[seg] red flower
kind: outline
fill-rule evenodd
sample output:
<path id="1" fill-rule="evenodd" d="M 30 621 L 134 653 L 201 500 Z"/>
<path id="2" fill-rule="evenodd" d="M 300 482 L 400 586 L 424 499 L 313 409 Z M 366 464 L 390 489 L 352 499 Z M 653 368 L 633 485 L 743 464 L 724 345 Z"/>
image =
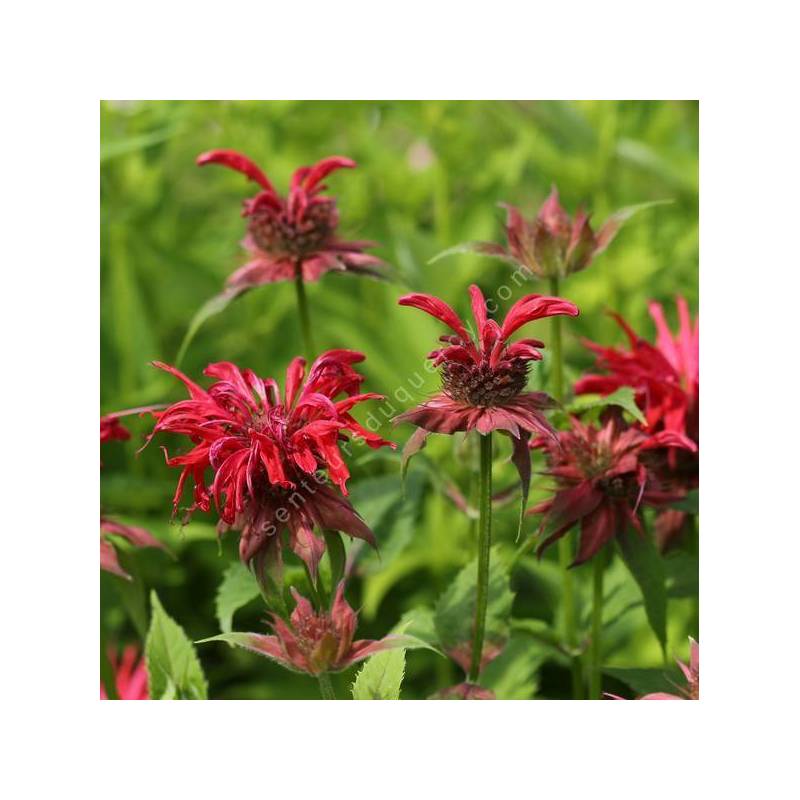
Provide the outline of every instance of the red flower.
<path id="1" fill-rule="evenodd" d="M 421 448 L 429 432 L 449 434 L 476 429 L 482 435 L 498 429 L 511 437 L 514 449 L 512 459 L 520 472 L 524 504 L 530 478 L 530 459 L 527 447 L 531 433 L 555 434 L 542 412 L 554 405 L 552 399 L 543 392 L 525 392 L 530 363 L 542 357 L 539 349 L 545 345 L 537 339 L 525 339 L 509 344 L 508 338 L 524 325 L 538 319 L 561 314 L 576 316 L 579 312 L 575 305 L 563 299 L 532 294 L 522 298 L 511 307 L 502 325 L 487 317 L 486 304 L 480 289 L 472 284 L 470 291 L 477 335 L 473 338 L 452 308 L 438 298 L 422 294 L 411 294 L 401 298 L 398 304 L 417 308 L 444 322 L 456 334 L 439 337 L 446 346 L 430 353 L 428 357 L 441 369 L 442 391 L 417 407 L 396 417 L 394 423 L 411 422 L 420 428 L 409 441 L 403 456 L 408 457 Z"/>
<path id="2" fill-rule="evenodd" d="M 362 251 L 375 245 L 370 241 L 342 241 L 335 235 L 339 219 L 335 198 L 319 194 L 327 188 L 321 182 L 334 170 L 357 166 L 352 160 L 336 156 L 323 159 L 312 167 L 302 167 L 295 171 L 287 199 L 280 197 L 263 171 L 245 156 L 232 150 L 215 150 L 201 154 L 196 161 L 197 165 L 220 164 L 242 173 L 261 187 L 262 191 L 244 202 L 243 215 L 249 219 L 248 232 L 243 244 L 252 256 L 250 261 L 229 277 L 228 287 L 242 290 L 261 284 L 294 279 L 300 269 L 304 281 L 316 281 L 330 270 L 380 276 L 381 260 Z"/>
<path id="3" fill-rule="evenodd" d="M 600 429 L 584 424 L 573 417 L 571 430 L 559 432 L 557 440 L 542 437 L 535 445 L 545 449 L 549 462 L 548 474 L 556 479 L 558 488 L 554 497 L 531 509 L 529 513 L 545 514 L 539 531 L 550 534 L 537 550 L 539 555 L 552 543 L 566 534 L 574 524 L 580 523 L 580 536 L 578 552 L 572 566 L 580 564 L 591 558 L 610 540 L 629 525 L 642 532 L 638 511 L 642 504 L 660 507 L 681 497 L 663 488 L 647 467 L 645 453 L 650 450 L 668 447 L 696 449 L 694 443 L 678 433 L 666 431 L 650 436 L 635 427 L 624 427 L 617 417 L 610 417 Z"/>
<path id="4" fill-rule="evenodd" d="M 597 354 L 597 365 L 608 374 L 585 376 L 576 383 L 575 393 L 596 393 L 607 395 L 624 386 L 634 388 L 637 403 L 644 413 L 651 431 L 669 430 L 688 436 L 695 444 L 699 444 L 699 328 L 697 320 L 692 325 L 686 300 L 678 297 L 679 333 L 673 336 L 667 325 L 662 305 L 650 302 L 649 309 L 656 326 L 657 336 L 655 346 L 638 336 L 620 316 L 613 315 L 628 337 L 630 350 L 603 346 L 590 342 L 585 344 Z M 699 462 L 697 451 L 668 449 L 651 455 L 651 468 L 663 483 L 682 493 L 697 487 Z M 686 513 L 675 509 L 666 509 L 658 515 L 656 522 L 656 539 L 663 549 L 671 545 L 682 530 L 686 519 Z"/>
<path id="5" fill-rule="evenodd" d="M 338 585 L 331 611 L 315 611 L 310 602 L 292 588 L 296 606 L 287 623 L 275 614 L 272 619 L 273 635 L 246 633 L 225 634 L 218 638 L 231 642 L 272 659 L 288 669 L 316 676 L 326 672 L 338 672 L 383 650 L 409 646 L 411 638 L 400 635 L 390 635 L 380 640 L 353 640 L 357 624 L 357 616 L 344 597 L 344 582 Z"/>
<path id="6" fill-rule="evenodd" d="M 100 417 L 100 443 L 103 444 L 109 441 L 116 440 L 124 441 L 130 439 L 131 433 L 120 423 L 119 415 L 112 414 Z"/>
<path id="7" fill-rule="evenodd" d="M 637 699 L 642 700 L 699 700 L 699 644 L 689 636 L 690 648 L 690 660 L 688 665 L 680 661 L 676 662 L 687 680 L 687 686 L 679 689 L 677 694 L 662 692 L 649 693 Z M 626 699 L 615 695 L 607 694 L 608 697 L 619 700 Z"/>
<path id="8" fill-rule="evenodd" d="M 654 301 L 648 307 L 656 325 L 657 337 L 655 346 L 638 336 L 618 314 L 613 316 L 629 338 L 629 350 L 603 346 L 590 342 L 585 343 L 597 356 L 597 365 L 608 374 L 585 376 L 576 383 L 575 390 L 577 394 L 588 393 L 610 394 L 624 385 L 634 388 L 638 404 L 646 417 L 649 427 L 654 430 L 672 430 L 698 441 L 699 393 L 699 327 L 697 321 L 692 325 L 686 300 L 679 296 L 677 305 L 680 323 L 678 335 L 673 335 L 667 326 L 662 306 Z"/>
<path id="9" fill-rule="evenodd" d="M 118 697 L 122 700 L 149 700 L 147 680 L 147 672 L 145 662 L 140 657 L 137 647 L 133 645 L 129 645 L 124 648 L 121 659 L 115 651 L 109 652 L 109 659 L 115 674 L 115 681 Z M 100 699 L 107 701 L 108 697 L 105 688 L 101 681 L 100 690 Z"/>
<path id="10" fill-rule="evenodd" d="M 120 565 L 116 551 L 108 535 L 115 535 L 120 536 L 136 547 L 155 547 L 164 549 L 163 544 L 144 528 L 132 526 L 117 522 L 101 514 L 100 521 L 100 568 L 131 581 L 131 577 Z M 120 423 L 120 417 L 137 413 L 152 411 L 157 406 L 150 406 L 114 413 L 100 418 L 100 444 L 113 440 L 129 440 L 131 433 Z"/>
<path id="11" fill-rule="evenodd" d="M 438 257 L 459 252 L 474 252 L 502 259 L 523 268 L 539 278 L 563 277 L 588 267 L 595 256 L 603 252 L 614 238 L 624 222 L 647 204 L 627 207 L 613 214 L 600 228 L 596 234 L 592 229 L 587 213 L 579 208 L 573 220 L 560 204 L 557 189 L 553 186 L 550 194 L 541 207 L 536 217 L 529 221 L 525 220 L 518 208 L 507 204 L 502 204 L 507 210 L 506 232 L 507 247 L 491 242 L 469 242 L 446 251 Z"/>
<path id="12" fill-rule="evenodd" d="M 212 497 L 220 518 L 220 532 L 232 528 L 241 531 L 240 556 L 245 563 L 269 550 L 275 557 L 280 557 L 280 530 L 289 529 L 291 547 L 308 565 L 313 575 L 324 550 L 324 541 L 313 533 L 314 526 L 341 531 L 375 544 L 372 532 L 344 497 L 349 473 L 338 446 L 348 433 L 374 447 L 395 446 L 361 427 L 348 412 L 357 404 L 368 399 L 382 399 L 382 395 L 357 393 L 364 378 L 351 367 L 365 358 L 361 353 L 345 350 L 330 350 L 315 360 L 304 382 L 305 359 L 295 358 L 288 367 L 283 398 L 275 380 L 258 378 L 250 369 L 241 370 L 230 362 L 211 363 L 203 373 L 217 381 L 206 391 L 175 368 L 158 362 L 154 364 L 180 379 L 190 392 L 190 399 L 177 402 L 158 414 L 153 434 L 163 431 L 187 435 L 195 445 L 188 453 L 170 458 L 165 449 L 167 465 L 182 468 L 173 502 L 176 513 L 188 478 L 193 480 L 193 502 L 188 515 L 198 508 L 209 512 Z M 214 471 L 210 487 L 204 482 L 207 469 Z M 325 471 L 341 493 L 326 485 Z M 344 393 L 345 399 L 333 400 Z"/>

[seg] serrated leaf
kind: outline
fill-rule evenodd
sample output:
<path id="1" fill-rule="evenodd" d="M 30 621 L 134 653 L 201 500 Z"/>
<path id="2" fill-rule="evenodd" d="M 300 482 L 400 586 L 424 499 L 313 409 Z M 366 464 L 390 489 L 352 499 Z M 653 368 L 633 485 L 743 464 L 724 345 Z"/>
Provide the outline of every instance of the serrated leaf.
<path id="1" fill-rule="evenodd" d="M 239 561 L 234 561 L 228 567 L 218 588 L 215 601 L 216 614 L 221 630 L 226 633 L 231 632 L 233 616 L 235 612 L 260 594 L 257 582 L 249 569 Z"/>
<path id="2" fill-rule="evenodd" d="M 377 653 L 369 658 L 360 669 L 352 686 L 353 700 L 399 700 L 402 681 L 405 673 L 405 646 Z M 403 636 L 411 621 L 401 621 L 395 629 L 395 633 L 400 637 L 407 640 L 412 647 L 420 646 L 434 648 L 413 636 Z"/>
<path id="3" fill-rule="evenodd" d="M 199 660 L 191 642 L 182 629 L 165 611 L 155 591 L 151 591 L 152 617 L 145 645 L 145 656 L 148 675 L 148 690 L 151 698 L 162 698 L 168 694 L 175 699 L 207 699 L 207 683 Z"/>
<path id="4" fill-rule="evenodd" d="M 618 389 L 609 395 L 603 396 L 592 394 L 580 395 L 573 400 L 567 408 L 570 413 L 580 413 L 595 409 L 601 409 L 610 405 L 618 406 L 628 413 L 637 421 L 644 425 L 647 425 L 646 419 L 636 403 L 634 389 L 626 386 Z"/>
<path id="5" fill-rule="evenodd" d="M 434 613 L 434 623 L 438 639 L 443 650 L 465 669 L 469 666 L 476 605 L 477 558 L 462 569 L 437 603 Z M 497 548 L 493 548 L 490 561 L 488 588 L 488 603 L 486 619 L 483 659 L 485 664 L 500 653 L 508 638 L 510 614 L 514 596 L 510 588 L 510 576 L 507 568 L 500 558 Z"/>
<path id="6" fill-rule="evenodd" d="M 242 288 L 236 289 L 227 289 L 204 303 L 192 318 L 182 341 L 175 359 L 175 366 L 179 366 L 188 348 L 201 326 L 210 318 L 220 313 L 237 297 L 243 293 Z"/>
<path id="7" fill-rule="evenodd" d="M 662 647 L 662 651 L 666 652 L 667 638 L 666 618 L 667 612 L 666 574 L 663 559 L 651 537 L 647 534 L 643 535 L 629 531 L 621 531 L 616 538 L 624 561 L 642 592 L 648 622 Z"/>

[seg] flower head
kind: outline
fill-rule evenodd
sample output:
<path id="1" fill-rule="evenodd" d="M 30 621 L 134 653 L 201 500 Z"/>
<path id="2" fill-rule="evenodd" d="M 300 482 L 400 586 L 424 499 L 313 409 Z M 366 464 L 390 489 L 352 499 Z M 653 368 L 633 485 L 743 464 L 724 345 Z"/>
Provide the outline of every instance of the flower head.
<path id="1" fill-rule="evenodd" d="M 606 395 L 626 385 L 635 389 L 637 401 L 647 420 L 649 428 L 653 430 L 672 430 L 698 441 L 699 387 L 699 329 L 697 319 L 692 325 L 686 300 L 680 296 L 677 300 L 678 315 L 680 321 L 678 335 L 673 335 L 666 322 L 662 305 L 650 302 L 649 309 L 656 326 L 657 336 L 655 346 L 638 336 L 620 316 L 613 315 L 629 339 L 629 350 L 603 346 L 590 342 L 585 343 L 597 355 L 597 364 L 604 374 L 588 375 L 579 380 L 575 387 L 576 393 L 597 393 Z"/>
<path id="2" fill-rule="evenodd" d="M 316 611 L 308 600 L 292 588 L 296 605 L 287 623 L 277 615 L 272 618 L 273 635 L 253 634 L 227 634 L 228 640 L 271 659 L 289 669 L 314 675 L 340 671 L 382 650 L 407 646 L 409 637 L 390 635 L 381 640 L 353 640 L 357 624 L 357 616 L 344 597 L 344 582 L 338 586 L 330 611 Z"/>
<path id="3" fill-rule="evenodd" d="M 288 196 L 284 198 L 279 195 L 263 171 L 246 156 L 231 150 L 212 150 L 197 157 L 197 165 L 219 164 L 242 173 L 261 187 L 261 192 L 244 201 L 243 216 L 248 218 L 248 232 L 243 244 L 253 258 L 228 278 L 228 286 L 233 289 L 244 289 L 261 284 L 294 279 L 299 270 L 304 281 L 315 281 L 330 270 L 380 276 L 381 260 L 362 251 L 375 245 L 366 241 L 343 241 L 336 236 L 339 217 L 335 199 L 321 194 L 326 188 L 322 181 L 333 171 L 357 166 L 352 160 L 337 156 L 326 158 L 311 167 L 300 167 L 293 175 Z"/>
<path id="4" fill-rule="evenodd" d="M 423 294 L 409 294 L 399 299 L 399 304 L 420 309 L 446 324 L 454 333 L 439 337 L 444 346 L 431 352 L 428 357 L 440 370 L 443 390 L 420 405 L 395 417 L 394 423 L 409 422 L 419 427 L 406 446 L 404 453 L 406 459 L 420 449 L 431 432 L 449 434 L 473 429 L 484 435 L 497 429 L 512 437 L 513 447 L 512 460 L 518 470 L 522 487 L 522 506 L 526 503 L 530 477 L 529 439 L 532 433 L 556 435 L 542 412 L 555 404 L 544 392 L 524 392 L 531 362 L 542 358 L 540 350 L 545 344 L 537 339 L 523 339 L 510 344 L 508 340 L 519 328 L 532 321 L 555 315 L 578 316 L 578 307 L 566 300 L 534 294 L 523 297 L 512 306 L 501 325 L 488 317 L 485 297 L 475 284 L 469 287 L 476 334 L 471 336 L 465 324 L 450 306 L 438 298 Z"/>
<path id="5" fill-rule="evenodd" d="M 502 203 L 507 212 L 506 229 L 507 243 L 506 247 L 492 242 L 469 242 L 446 251 L 438 257 L 459 252 L 473 252 L 502 259 L 522 268 L 539 278 L 561 278 L 586 268 L 594 258 L 608 247 L 625 221 L 648 203 L 622 209 L 611 216 L 595 233 L 590 224 L 589 215 L 580 208 L 572 219 L 560 203 L 557 189 L 553 186 L 550 194 L 534 219 L 526 220 L 517 207 Z"/>
<path id="6" fill-rule="evenodd" d="M 175 368 L 158 362 L 154 365 L 182 380 L 191 397 L 154 414 L 158 420 L 153 433 L 168 432 L 189 436 L 194 446 L 188 453 L 172 457 L 165 452 L 167 465 L 182 468 L 173 502 L 176 513 L 188 479 L 193 481 L 193 503 L 186 513 L 210 510 L 212 499 L 219 515 L 221 531 L 231 528 L 241 531 L 240 556 L 245 563 L 269 547 L 280 549 L 279 531 L 288 528 L 292 549 L 307 563 L 313 574 L 324 551 L 324 542 L 312 532 L 315 526 L 341 531 L 375 544 L 373 534 L 344 497 L 349 473 L 338 445 L 349 434 L 375 448 L 394 445 L 360 426 L 349 413 L 356 404 L 369 399 L 381 399 L 382 395 L 357 393 L 364 378 L 351 366 L 365 358 L 361 353 L 336 349 L 319 355 L 305 376 L 305 359 L 295 358 L 288 367 L 283 395 L 274 379 L 264 379 L 229 362 L 211 363 L 203 373 L 216 380 L 207 391 Z M 214 472 L 210 487 L 205 483 L 206 470 Z M 326 484 L 328 478 L 339 488 L 338 492 Z"/>
<path id="7" fill-rule="evenodd" d="M 563 536 L 576 524 L 580 524 L 580 541 L 573 567 L 591 558 L 610 540 L 629 525 L 642 532 L 638 512 L 642 504 L 660 507 L 681 497 L 665 489 L 647 468 L 647 452 L 668 446 L 695 450 L 695 444 L 682 435 L 666 431 L 650 436 L 637 428 L 624 426 L 616 416 L 612 416 L 599 428 L 584 424 L 576 418 L 572 418 L 572 429 L 558 433 L 557 441 L 542 436 L 535 444 L 545 450 L 549 463 L 548 474 L 556 479 L 557 489 L 553 497 L 533 508 L 530 512 L 544 514 L 539 531 L 550 534 L 536 551 L 540 554 L 552 543 Z"/>
<path id="8" fill-rule="evenodd" d="M 576 394 L 593 393 L 607 395 L 624 386 L 633 387 L 638 404 L 647 420 L 647 430 L 655 432 L 666 430 L 676 432 L 699 444 L 699 329 L 697 319 L 692 325 L 687 302 L 681 296 L 677 300 L 679 331 L 673 336 L 666 322 L 662 305 L 650 302 L 649 309 L 656 326 L 656 343 L 652 344 L 636 334 L 620 316 L 613 315 L 628 337 L 629 349 L 606 347 L 590 342 L 585 343 L 597 355 L 597 364 L 604 373 L 584 376 L 575 385 Z M 697 487 L 699 464 L 697 449 L 692 451 L 666 448 L 649 455 L 650 467 L 662 483 L 681 494 Z M 657 515 L 655 527 L 657 541 L 662 548 L 670 547 L 683 529 L 687 514 L 676 509 L 665 509 Z"/>
<path id="9" fill-rule="evenodd" d="M 138 648 L 134 645 L 128 645 L 123 649 L 121 657 L 113 650 L 109 652 L 109 658 L 114 672 L 117 694 L 120 700 L 149 700 L 147 671 L 144 659 L 140 655 Z M 106 689 L 101 681 L 100 690 L 100 699 L 108 700 Z"/>

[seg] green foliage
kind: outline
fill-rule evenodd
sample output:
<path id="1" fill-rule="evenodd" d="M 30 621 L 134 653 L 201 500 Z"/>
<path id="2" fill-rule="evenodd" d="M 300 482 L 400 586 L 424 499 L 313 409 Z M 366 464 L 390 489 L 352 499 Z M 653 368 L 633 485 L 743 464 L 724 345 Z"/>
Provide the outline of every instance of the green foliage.
<path id="1" fill-rule="evenodd" d="M 462 569 L 436 605 L 434 616 L 434 625 L 441 648 L 446 652 L 469 652 L 475 615 L 476 598 L 477 558 Z M 514 596 L 510 589 L 509 574 L 496 548 L 493 549 L 490 563 L 488 587 L 488 597 L 484 649 L 499 650 L 505 645 L 509 634 L 509 620 Z"/>
<path id="2" fill-rule="evenodd" d="M 148 689 L 151 699 L 207 699 L 207 684 L 201 665 L 191 642 L 182 629 L 164 610 L 155 591 L 151 591 L 152 618 L 145 645 L 145 654 L 148 677 Z"/>
<path id="3" fill-rule="evenodd" d="M 641 589 L 648 621 L 664 652 L 666 652 L 667 638 L 666 624 L 667 620 L 667 598 L 664 562 L 653 541 L 648 535 L 641 535 L 632 531 L 621 531 L 617 537 L 621 554 L 632 575 Z"/>
<path id="4" fill-rule="evenodd" d="M 405 649 L 399 648 L 377 653 L 368 659 L 358 673 L 352 687 L 352 695 L 354 700 L 400 700 L 400 691 L 405 672 Z"/>
<path id="5" fill-rule="evenodd" d="M 238 560 L 230 563 L 224 574 L 223 579 L 219 586 L 216 597 L 216 613 L 220 628 L 225 633 L 231 632 L 233 615 L 237 610 L 259 596 L 259 590 L 257 582 L 249 569 Z"/>
<path id="6" fill-rule="evenodd" d="M 605 408 L 613 405 L 621 408 L 631 417 L 642 424 L 646 424 L 646 420 L 635 401 L 634 390 L 630 387 L 621 387 L 605 397 L 593 394 L 580 395 L 575 398 L 568 407 L 569 413 L 580 413 L 588 411 L 595 411 L 595 418 Z"/>

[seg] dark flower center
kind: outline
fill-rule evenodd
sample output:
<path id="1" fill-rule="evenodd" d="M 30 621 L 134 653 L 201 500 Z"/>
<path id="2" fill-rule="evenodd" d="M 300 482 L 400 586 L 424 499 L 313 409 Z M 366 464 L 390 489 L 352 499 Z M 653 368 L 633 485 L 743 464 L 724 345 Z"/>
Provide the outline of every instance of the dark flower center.
<path id="1" fill-rule="evenodd" d="M 634 499 L 638 496 L 640 489 L 639 485 L 634 475 L 630 474 L 620 475 L 609 478 L 603 478 L 598 481 L 598 488 L 607 495 L 614 498 L 623 498 Z"/>
<path id="2" fill-rule="evenodd" d="M 519 359 L 515 359 L 493 369 L 488 363 L 476 364 L 465 364 L 453 361 L 444 362 L 441 372 L 444 391 L 452 399 L 465 405 L 488 407 L 501 405 L 522 392 L 526 385 L 529 362 Z"/>
<path id="3" fill-rule="evenodd" d="M 258 247 L 266 252 L 276 256 L 304 256 L 319 249 L 328 239 L 336 226 L 336 213 L 333 201 L 309 206 L 299 221 L 290 219 L 285 210 L 279 214 L 272 210 L 263 208 L 255 213 L 250 219 L 249 230 Z"/>

